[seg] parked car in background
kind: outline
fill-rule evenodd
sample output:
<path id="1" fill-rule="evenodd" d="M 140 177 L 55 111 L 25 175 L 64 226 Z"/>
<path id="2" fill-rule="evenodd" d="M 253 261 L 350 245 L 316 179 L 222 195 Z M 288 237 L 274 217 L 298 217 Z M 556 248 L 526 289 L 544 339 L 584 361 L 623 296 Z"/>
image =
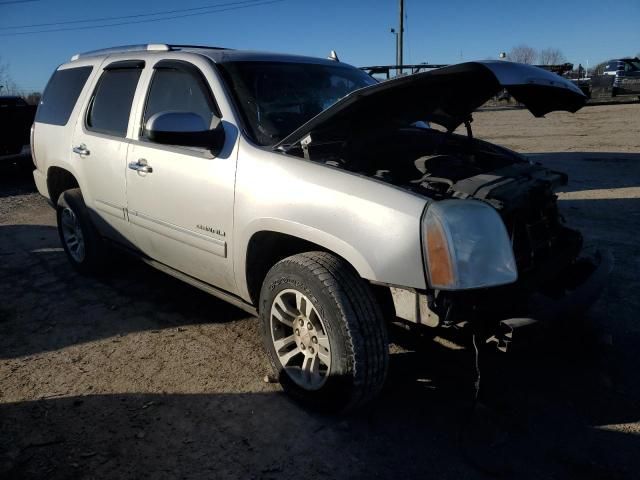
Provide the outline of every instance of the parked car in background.
<path id="1" fill-rule="evenodd" d="M 603 71 L 603 76 L 610 76 L 614 77 L 612 88 L 612 95 L 640 95 L 640 59 L 636 58 L 625 58 L 609 60 L 606 64 Z"/>
<path id="2" fill-rule="evenodd" d="M 586 307 L 597 298 L 611 266 L 607 254 L 582 252 L 582 234 L 566 225 L 558 212 L 554 190 L 568 181 L 565 174 L 543 168 L 514 152 L 472 137 L 471 113 L 504 88 L 537 117 L 555 110 L 577 111 L 586 101 L 579 89 L 559 76 L 535 67 L 505 62 L 470 62 L 379 83 L 361 70 L 334 60 L 213 48 L 157 44 L 109 49 L 75 56 L 52 74 L 37 113 L 32 142 L 36 187 L 56 209 L 60 239 L 70 263 L 84 275 L 103 268 L 111 246 L 121 247 L 151 265 L 260 317 L 268 357 L 284 389 L 304 404 L 332 410 L 353 410 L 375 397 L 385 382 L 388 360 L 387 324 L 398 319 L 417 328 L 458 327 L 483 342 L 495 340 L 502 349 L 523 317 L 531 322 L 567 315 Z M 452 133 L 465 124 L 467 135 Z"/>
<path id="3" fill-rule="evenodd" d="M 25 155 L 29 153 L 30 131 L 35 116 L 36 106 L 29 105 L 24 99 L 18 96 L 0 96 L 0 159 L 12 159 L 17 155 Z"/>

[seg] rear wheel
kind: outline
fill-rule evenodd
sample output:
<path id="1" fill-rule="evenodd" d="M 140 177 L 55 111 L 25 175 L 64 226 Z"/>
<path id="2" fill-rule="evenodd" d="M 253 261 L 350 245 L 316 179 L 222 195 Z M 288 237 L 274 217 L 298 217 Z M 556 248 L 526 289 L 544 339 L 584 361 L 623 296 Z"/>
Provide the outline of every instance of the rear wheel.
<path id="1" fill-rule="evenodd" d="M 80 189 L 72 189 L 64 192 L 59 196 L 57 207 L 57 220 L 59 236 L 64 250 L 72 266 L 81 273 L 95 273 L 102 270 L 105 264 L 108 253 L 107 247 L 90 220 Z"/>
<path id="2" fill-rule="evenodd" d="M 345 260 L 324 252 L 308 252 L 287 258 L 277 263 L 268 273 L 262 287 L 259 307 L 264 339 L 271 363 L 285 391 L 305 405 L 324 410 L 337 411 L 351 410 L 368 402 L 378 394 L 385 380 L 388 361 L 388 345 L 386 328 L 381 311 L 369 287 Z"/>

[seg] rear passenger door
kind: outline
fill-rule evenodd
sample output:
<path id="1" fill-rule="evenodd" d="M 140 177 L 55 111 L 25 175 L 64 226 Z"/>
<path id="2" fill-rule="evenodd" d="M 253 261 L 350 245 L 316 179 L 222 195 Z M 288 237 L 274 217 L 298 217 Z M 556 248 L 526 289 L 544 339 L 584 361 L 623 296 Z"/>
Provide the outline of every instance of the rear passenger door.
<path id="1" fill-rule="evenodd" d="M 132 143 L 128 152 L 127 195 L 129 217 L 139 248 L 150 257 L 173 268 L 224 290 L 234 292 L 235 283 L 230 252 L 230 236 L 233 228 L 233 211 L 237 132 L 222 116 L 216 102 L 209 78 L 217 78 L 211 66 L 203 61 L 200 65 L 180 60 L 161 60 L 147 73 L 150 77 L 147 95 L 138 117 L 140 123 L 138 140 Z M 214 154 L 209 148 L 168 145 L 156 143 L 145 137 L 144 126 L 151 116 L 163 112 L 187 112 L 199 115 L 208 126 L 214 115 L 221 118 L 225 133 L 225 143 L 219 154 Z M 136 169 L 136 165 L 147 165 L 151 171 L 146 173 Z"/>
<path id="2" fill-rule="evenodd" d="M 132 238 L 129 224 L 126 217 L 126 180 L 125 176 L 129 128 L 133 100 L 144 65 L 144 61 L 132 60 L 108 62 L 93 86 L 93 92 L 78 120 L 72 143 L 72 154 L 78 158 L 78 165 L 83 181 L 83 196 L 94 221 L 103 234 L 126 245 L 131 243 Z"/>

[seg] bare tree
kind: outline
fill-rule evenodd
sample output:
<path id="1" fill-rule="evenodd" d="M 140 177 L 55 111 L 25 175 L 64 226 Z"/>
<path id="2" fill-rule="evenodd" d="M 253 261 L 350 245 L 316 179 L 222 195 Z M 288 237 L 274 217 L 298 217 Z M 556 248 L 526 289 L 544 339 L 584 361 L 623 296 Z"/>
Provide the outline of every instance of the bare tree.
<path id="1" fill-rule="evenodd" d="M 542 65 L 559 65 L 566 62 L 566 58 L 560 49 L 551 47 L 541 50 L 539 57 L 539 63 Z"/>
<path id="2" fill-rule="evenodd" d="M 31 92 L 29 93 L 24 95 L 23 97 L 26 102 L 30 105 L 38 105 L 40 101 L 42 94 L 41 92 Z"/>
<path id="3" fill-rule="evenodd" d="M 17 86 L 10 76 L 9 71 L 8 65 L 3 63 L 0 57 L 0 95 L 11 95 L 16 94 L 18 90 Z"/>
<path id="4" fill-rule="evenodd" d="M 532 64 L 537 60 L 538 54 L 536 50 L 529 46 L 524 44 L 522 44 L 512 48 L 507 55 L 506 59 L 515 62 L 528 64 Z"/>

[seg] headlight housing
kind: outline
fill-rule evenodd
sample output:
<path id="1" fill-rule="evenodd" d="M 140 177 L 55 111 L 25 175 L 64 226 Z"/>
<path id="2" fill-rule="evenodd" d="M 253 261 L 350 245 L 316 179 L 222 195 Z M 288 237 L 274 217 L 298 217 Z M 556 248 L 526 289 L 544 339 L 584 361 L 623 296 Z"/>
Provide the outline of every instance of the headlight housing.
<path id="1" fill-rule="evenodd" d="M 496 210 L 484 202 L 473 200 L 461 200 L 452 199 L 431 203 L 423 217 L 423 240 L 428 280 L 431 287 L 444 290 L 458 290 L 490 287 L 512 283 L 517 280 L 517 269 L 510 240 L 504 224 Z"/>

